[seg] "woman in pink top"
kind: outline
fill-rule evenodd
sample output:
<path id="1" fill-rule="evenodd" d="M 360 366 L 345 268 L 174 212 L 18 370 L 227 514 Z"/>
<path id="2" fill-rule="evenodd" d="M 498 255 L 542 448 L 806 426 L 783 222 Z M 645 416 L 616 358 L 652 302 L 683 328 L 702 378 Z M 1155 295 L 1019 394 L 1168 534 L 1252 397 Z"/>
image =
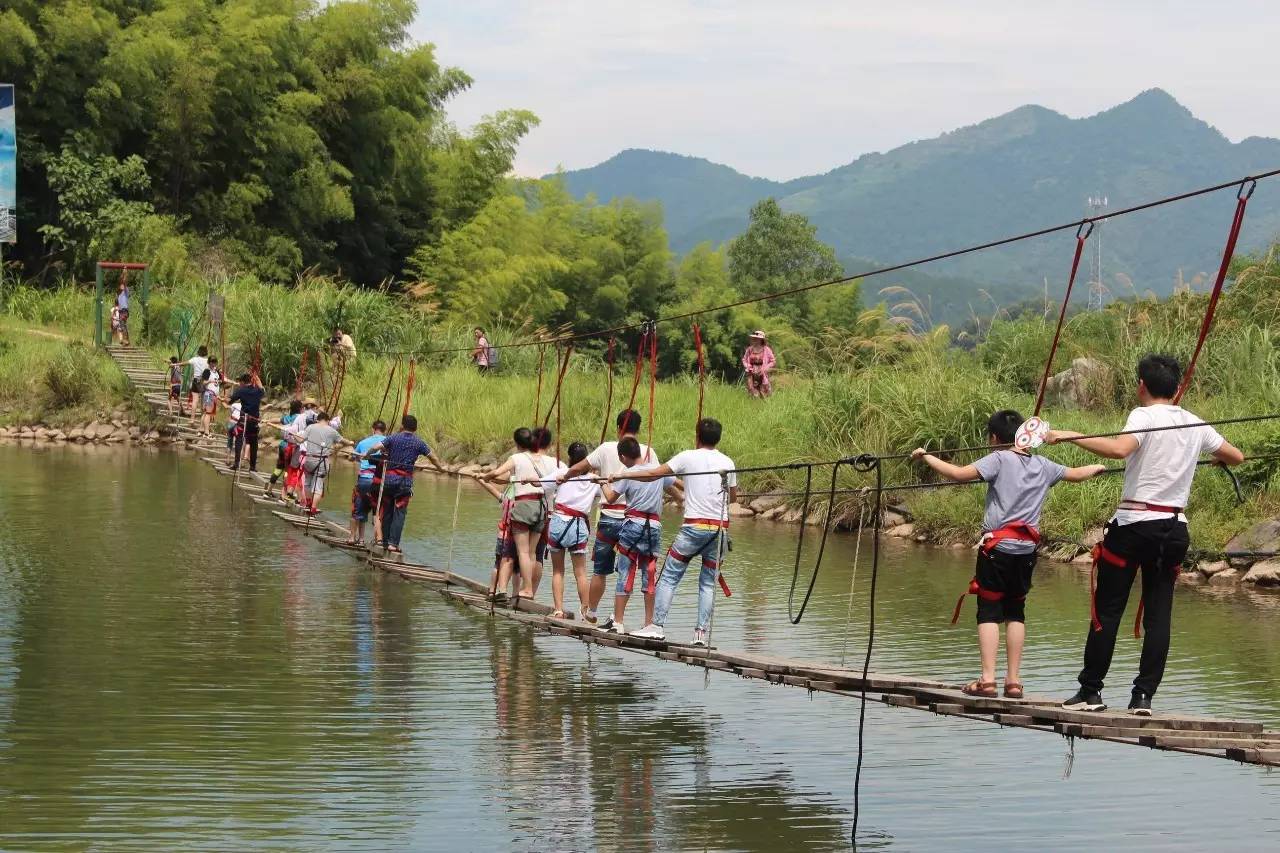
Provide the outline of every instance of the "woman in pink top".
<path id="1" fill-rule="evenodd" d="M 776 365 L 776 360 L 772 349 L 767 345 L 765 332 L 758 330 L 750 334 L 749 343 L 742 358 L 742 365 L 746 373 L 747 390 L 750 396 L 762 398 L 770 396 L 772 390 L 769 375 Z"/>

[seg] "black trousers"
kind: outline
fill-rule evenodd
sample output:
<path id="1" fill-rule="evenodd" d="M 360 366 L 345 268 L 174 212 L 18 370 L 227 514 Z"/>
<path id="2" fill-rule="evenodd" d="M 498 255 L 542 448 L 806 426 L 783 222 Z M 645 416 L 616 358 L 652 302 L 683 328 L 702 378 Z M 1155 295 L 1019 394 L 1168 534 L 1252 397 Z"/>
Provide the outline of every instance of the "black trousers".
<path id="1" fill-rule="evenodd" d="M 245 426 L 244 430 L 238 432 L 235 441 L 235 465 L 239 466 L 243 458 L 243 452 L 247 442 L 248 456 L 248 466 L 251 471 L 257 471 L 257 458 L 259 447 L 259 426 L 255 420 Z"/>
<path id="2" fill-rule="evenodd" d="M 1189 548 L 1187 524 L 1172 518 L 1139 522 L 1121 526 L 1111 523 L 1107 528 L 1102 547 L 1126 561 L 1123 567 L 1100 559 L 1098 567 L 1095 606 L 1101 630 L 1094 630 L 1091 623 L 1085 647 L 1084 666 L 1078 678 L 1081 687 L 1101 691 L 1112 661 L 1118 631 L 1134 582 L 1140 571 L 1144 613 L 1142 623 L 1144 634 L 1139 671 L 1133 687 L 1149 696 L 1154 695 L 1163 677 L 1169 651 L 1173 595 L 1177 574 Z"/>

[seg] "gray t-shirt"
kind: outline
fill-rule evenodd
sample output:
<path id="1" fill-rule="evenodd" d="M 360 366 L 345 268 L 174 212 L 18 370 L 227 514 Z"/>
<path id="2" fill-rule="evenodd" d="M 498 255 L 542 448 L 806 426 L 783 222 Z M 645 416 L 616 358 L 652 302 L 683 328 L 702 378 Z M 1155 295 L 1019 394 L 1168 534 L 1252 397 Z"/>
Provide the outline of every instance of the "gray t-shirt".
<path id="1" fill-rule="evenodd" d="M 674 483 L 674 477 L 664 477 L 651 481 L 645 481 L 625 479 L 617 481 L 613 487 L 619 496 L 624 496 L 629 510 L 651 514 L 661 514 L 664 490 Z M 647 464 L 643 463 L 624 470 L 628 472 L 640 472 L 657 467 L 653 464 Z"/>
<path id="2" fill-rule="evenodd" d="M 1038 529 L 1042 509 L 1050 488 L 1065 477 L 1066 468 L 1041 456 L 1024 455 L 1011 450 L 999 450 L 976 461 L 974 465 L 982 479 L 988 484 L 983 525 L 984 534 L 1015 522 L 1021 522 Z M 996 550 L 1008 553 L 1023 554 L 1034 553 L 1035 543 L 1013 540 L 1004 540 L 996 545 Z"/>
<path id="3" fill-rule="evenodd" d="M 307 427 L 301 434 L 304 450 L 310 459 L 329 456 L 335 443 L 340 439 L 340 433 L 325 422 L 317 422 Z"/>

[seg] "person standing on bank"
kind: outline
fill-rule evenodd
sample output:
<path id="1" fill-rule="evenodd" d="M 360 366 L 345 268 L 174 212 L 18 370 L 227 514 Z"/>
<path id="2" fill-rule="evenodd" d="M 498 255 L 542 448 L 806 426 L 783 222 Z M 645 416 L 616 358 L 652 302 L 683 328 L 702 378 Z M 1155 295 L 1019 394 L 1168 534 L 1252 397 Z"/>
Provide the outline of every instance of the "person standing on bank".
<path id="1" fill-rule="evenodd" d="M 1218 463 L 1234 466 L 1244 462 L 1244 455 L 1211 427 L 1173 402 L 1181 381 L 1180 363 L 1168 355 L 1145 355 L 1137 367 L 1137 395 L 1140 406 L 1131 412 L 1120 436 L 1084 439 L 1078 432 L 1051 430 L 1045 440 L 1051 444 L 1068 441 L 1103 458 L 1127 460 L 1121 500 L 1094 555 L 1095 587 L 1091 625 L 1086 642 L 1079 690 L 1061 706 L 1068 710 L 1105 711 L 1101 693 L 1111 663 L 1118 630 L 1135 579 L 1141 569 L 1141 624 L 1146 634 L 1128 708 L 1134 715 L 1151 716 L 1151 701 L 1162 680 L 1169 652 L 1174 583 L 1190 545 L 1185 509 L 1199 457 L 1206 452 Z M 1164 427 L 1182 427 L 1157 431 L 1139 432 Z"/>
<path id="2" fill-rule="evenodd" d="M 118 310 L 119 323 L 118 330 L 119 342 L 126 347 L 130 345 L 128 326 L 130 295 L 126 280 L 122 278 L 119 284 L 115 305 Z"/>
<path id="3" fill-rule="evenodd" d="M 491 346 L 483 329 L 477 326 L 473 331 L 475 342 L 471 355 L 472 361 L 481 373 L 485 373 L 492 367 L 490 355 Z"/>
<path id="4" fill-rule="evenodd" d="M 388 553 L 401 554 L 400 542 L 407 514 L 407 507 L 413 493 L 413 478 L 417 457 L 425 457 L 438 472 L 447 473 L 428 445 L 417 434 L 418 422 L 415 416 L 406 414 L 401 420 L 402 430 L 386 438 L 382 444 L 385 468 L 382 499 L 382 528 L 384 539 L 383 543 Z"/>
<path id="5" fill-rule="evenodd" d="M 767 345 L 765 332 L 758 330 L 750 335 L 749 342 L 742 359 L 742 365 L 746 373 L 746 382 L 749 396 L 766 399 L 772 392 L 770 374 L 776 365 L 776 359 L 772 349 Z"/>

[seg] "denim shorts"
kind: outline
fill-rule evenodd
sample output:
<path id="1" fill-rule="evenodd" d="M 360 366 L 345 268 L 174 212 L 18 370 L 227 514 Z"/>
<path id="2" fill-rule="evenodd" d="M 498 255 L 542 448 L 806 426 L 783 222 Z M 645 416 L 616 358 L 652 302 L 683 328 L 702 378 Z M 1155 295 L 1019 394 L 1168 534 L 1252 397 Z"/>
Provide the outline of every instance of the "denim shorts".
<path id="1" fill-rule="evenodd" d="M 585 554 L 590 532 L 589 522 L 583 518 L 566 516 L 559 512 L 551 514 L 548 539 L 549 548 L 552 552 L 567 551 L 572 554 Z"/>

